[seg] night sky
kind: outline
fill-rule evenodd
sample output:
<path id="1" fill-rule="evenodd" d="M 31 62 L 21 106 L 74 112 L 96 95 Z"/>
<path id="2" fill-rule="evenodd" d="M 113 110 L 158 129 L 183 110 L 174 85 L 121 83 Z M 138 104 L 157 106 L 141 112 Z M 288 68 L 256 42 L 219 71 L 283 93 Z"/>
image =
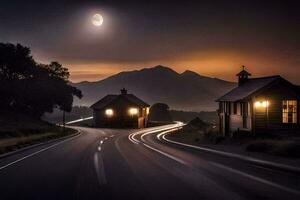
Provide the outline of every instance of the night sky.
<path id="1" fill-rule="evenodd" d="M 241 65 L 245 65 L 251 73 L 257 76 L 279 74 L 295 83 L 300 84 L 300 1 L 241 1 L 222 0 L 216 1 L 170 1 L 94 1 L 29 1 L 19 1 L 9 0 L 0 2 L 0 42 L 7 42 L 20 43 L 31 47 L 35 59 L 44 63 L 54 60 L 61 62 L 71 70 L 71 80 L 76 82 L 84 80 L 98 80 L 121 71 L 137 69 L 154 66 L 159 64 L 171 67 L 178 72 L 182 72 L 187 69 L 192 70 L 204 75 L 230 80 L 235 80 L 235 74 L 240 70 Z M 104 19 L 103 25 L 99 27 L 92 26 L 91 17 L 96 13 L 100 13 Z"/>

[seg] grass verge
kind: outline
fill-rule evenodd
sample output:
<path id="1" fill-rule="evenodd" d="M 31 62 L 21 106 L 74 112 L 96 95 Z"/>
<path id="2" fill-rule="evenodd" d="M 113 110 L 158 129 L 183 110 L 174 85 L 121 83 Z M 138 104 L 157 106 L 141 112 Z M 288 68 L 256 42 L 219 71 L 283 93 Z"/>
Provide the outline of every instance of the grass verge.
<path id="1" fill-rule="evenodd" d="M 266 140 L 262 140 L 254 141 L 248 144 L 248 146 L 246 148 L 247 151 L 254 152 L 259 152 L 266 153 L 274 155 L 282 156 L 287 157 L 300 157 L 300 144 L 296 143 L 295 141 L 289 140 L 280 140 L 264 139 Z"/>
<path id="2" fill-rule="evenodd" d="M 33 132 L 23 132 L 25 133 L 19 132 L 15 133 L 11 135 L 10 134 L 2 135 L 0 139 L 0 154 L 2 154 L 26 147 L 32 145 L 49 141 L 50 140 L 55 139 L 66 136 L 71 135 L 76 133 L 76 130 L 68 128 L 65 128 L 65 132 L 61 127 L 54 127 L 41 133 L 40 131 L 39 133 Z"/>
<path id="3" fill-rule="evenodd" d="M 300 143 L 299 138 L 270 138 L 244 137 L 240 138 L 238 137 L 234 138 L 230 138 L 221 136 L 216 132 L 212 132 L 204 133 L 203 131 L 197 130 L 182 129 L 166 136 L 167 138 L 172 140 L 197 146 L 202 145 L 209 145 L 215 148 L 218 148 L 218 144 L 221 144 L 220 150 L 231 151 L 233 150 L 239 152 L 255 152 L 277 156 L 288 158 L 300 158 Z"/>

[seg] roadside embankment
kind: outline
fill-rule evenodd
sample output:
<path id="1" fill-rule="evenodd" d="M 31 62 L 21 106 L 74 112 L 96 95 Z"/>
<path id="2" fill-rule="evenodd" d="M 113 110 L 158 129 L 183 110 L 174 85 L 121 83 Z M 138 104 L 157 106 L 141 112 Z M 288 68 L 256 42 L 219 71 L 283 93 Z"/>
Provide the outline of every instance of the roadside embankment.
<path id="1" fill-rule="evenodd" d="M 78 131 L 70 128 L 65 128 L 48 123 L 40 120 L 35 119 L 19 114 L 0 116 L 0 154 L 2 154 L 20 149 L 29 146 L 34 145 L 39 143 L 43 143 L 51 140 L 63 137 L 74 134 Z"/>

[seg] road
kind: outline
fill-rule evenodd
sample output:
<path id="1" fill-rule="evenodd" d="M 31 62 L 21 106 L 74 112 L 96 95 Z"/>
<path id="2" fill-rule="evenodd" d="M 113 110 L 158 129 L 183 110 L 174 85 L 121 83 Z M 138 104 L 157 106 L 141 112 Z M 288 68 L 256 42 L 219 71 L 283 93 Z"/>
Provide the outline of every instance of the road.
<path id="1" fill-rule="evenodd" d="M 68 199 L 188 199 L 227 199 L 231 200 L 238 199 L 300 199 L 300 176 L 295 174 L 261 167 L 235 159 L 183 147 L 158 140 L 156 136 L 165 129 L 175 125 L 161 127 L 137 130 L 96 129 L 76 127 L 81 131 L 81 135 L 66 140 L 37 147 L 0 159 L 0 200 L 25 199 L 47 199 L 51 200 Z"/>

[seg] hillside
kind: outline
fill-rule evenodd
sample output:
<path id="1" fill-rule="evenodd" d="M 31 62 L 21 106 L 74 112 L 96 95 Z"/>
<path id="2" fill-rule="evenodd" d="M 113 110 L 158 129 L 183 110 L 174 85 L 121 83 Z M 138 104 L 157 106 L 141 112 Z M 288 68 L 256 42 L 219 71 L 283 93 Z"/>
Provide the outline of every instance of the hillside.
<path id="1" fill-rule="evenodd" d="M 75 133 L 76 131 L 72 129 L 59 127 L 42 120 L 33 117 L 22 113 L 12 112 L 2 112 L 0 115 L 0 154 L 19 149 L 28 146 L 49 141 L 58 138 L 66 136 Z"/>
<path id="2" fill-rule="evenodd" d="M 157 66 L 152 68 L 146 68 L 139 70 L 118 73 L 103 80 L 95 82 L 88 82 L 74 83 L 73 85 L 82 90 L 84 97 L 80 100 L 75 101 L 75 105 L 84 105 L 89 106 L 93 103 L 107 94 L 117 93 L 118 95 L 120 89 L 124 87 L 128 89 L 129 93 L 133 93 L 147 102 L 151 104 L 158 102 L 163 102 L 168 104 L 172 109 L 196 111 L 208 111 L 215 110 L 217 106 L 215 100 L 221 95 L 225 93 L 234 87 L 236 83 L 229 82 L 219 79 L 202 76 L 192 71 L 186 71 L 180 74 L 167 67 L 161 66 Z"/>

